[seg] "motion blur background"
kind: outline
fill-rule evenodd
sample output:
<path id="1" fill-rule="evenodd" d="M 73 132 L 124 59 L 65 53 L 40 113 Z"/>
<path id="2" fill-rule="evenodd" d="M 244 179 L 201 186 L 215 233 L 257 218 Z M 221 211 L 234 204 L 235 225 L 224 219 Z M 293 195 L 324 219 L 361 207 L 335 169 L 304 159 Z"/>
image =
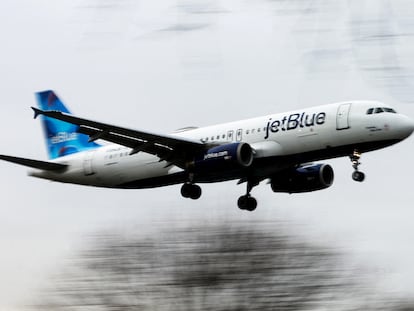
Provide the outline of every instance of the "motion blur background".
<path id="1" fill-rule="evenodd" d="M 212 310 L 310 310 L 413 309 L 414 279 L 412 162 L 413 142 L 411 138 L 398 145 L 363 156 L 361 169 L 368 175 L 363 184 L 351 181 L 351 163 L 347 158 L 326 161 L 335 168 L 335 184 L 322 192 L 297 195 L 274 194 L 264 182 L 252 191 L 260 205 L 254 213 L 241 212 L 235 202 L 245 189 L 234 181 L 204 186 L 202 199 L 195 201 L 182 200 L 178 186 L 157 189 L 132 191 L 99 189 L 53 183 L 26 177 L 26 169 L 1 162 L 0 229 L 0 310 L 52 309 L 57 310 L 170 310 Z M 124 126 L 163 133 L 188 125 L 201 126 L 351 99 L 376 99 L 392 105 L 400 112 L 414 117 L 413 61 L 414 39 L 414 2 L 406 0 L 253 0 L 142 1 L 134 0 L 17 0 L 0 1 L 0 86 L 1 94 L 0 153 L 45 159 L 46 155 L 40 124 L 32 119 L 33 92 L 53 88 L 75 114 Z"/>

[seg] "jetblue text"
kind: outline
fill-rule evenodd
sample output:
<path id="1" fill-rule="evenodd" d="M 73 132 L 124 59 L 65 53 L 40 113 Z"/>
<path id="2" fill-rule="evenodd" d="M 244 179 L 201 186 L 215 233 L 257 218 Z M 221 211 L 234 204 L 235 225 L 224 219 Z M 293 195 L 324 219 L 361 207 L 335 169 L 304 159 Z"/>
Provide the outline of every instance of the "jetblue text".
<path id="1" fill-rule="evenodd" d="M 270 135 L 270 133 L 276 133 L 280 131 L 284 131 L 293 130 L 298 128 L 310 127 L 316 125 L 321 125 L 325 123 L 326 117 L 326 113 L 324 112 L 310 114 L 304 113 L 297 113 L 286 116 L 279 120 L 275 120 L 269 119 L 266 128 L 266 133 L 264 138 L 267 139 Z"/>

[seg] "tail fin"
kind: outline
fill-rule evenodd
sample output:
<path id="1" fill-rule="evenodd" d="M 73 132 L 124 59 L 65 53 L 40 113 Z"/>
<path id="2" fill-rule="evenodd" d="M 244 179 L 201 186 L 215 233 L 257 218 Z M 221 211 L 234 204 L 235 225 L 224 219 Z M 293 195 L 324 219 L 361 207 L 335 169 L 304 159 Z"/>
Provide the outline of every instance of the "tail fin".
<path id="1" fill-rule="evenodd" d="M 55 159 L 59 157 L 75 153 L 100 147 L 100 145 L 94 142 L 89 142 L 89 136 L 77 132 L 78 126 L 58 120 L 42 116 L 42 123 L 45 135 L 47 148 L 50 159 Z M 70 113 L 63 103 L 52 90 L 49 90 L 36 93 L 36 98 L 40 109 L 45 110 L 52 110 Z"/>

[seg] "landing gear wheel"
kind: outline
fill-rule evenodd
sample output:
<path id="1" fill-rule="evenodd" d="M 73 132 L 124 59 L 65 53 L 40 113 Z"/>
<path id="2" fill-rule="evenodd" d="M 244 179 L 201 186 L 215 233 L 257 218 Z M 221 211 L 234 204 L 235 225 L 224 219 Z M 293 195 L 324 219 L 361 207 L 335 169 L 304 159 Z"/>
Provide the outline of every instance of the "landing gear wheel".
<path id="1" fill-rule="evenodd" d="M 358 150 L 354 150 L 353 154 L 350 157 L 352 164 L 353 169 L 354 167 L 354 172 L 352 173 L 352 177 L 354 181 L 362 182 L 365 178 L 365 174 L 364 173 L 359 171 L 358 168 L 361 163 L 359 161 L 361 154 Z"/>
<path id="2" fill-rule="evenodd" d="M 239 197 L 238 202 L 238 206 L 241 210 L 254 211 L 257 207 L 257 202 L 255 198 L 251 197 L 250 193 L 254 186 L 258 185 L 260 181 L 261 180 L 255 179 L 247 179 L 247 185 L 246 194 L 242 196 Z"/>
<path id="3" fill-rule="evenodd" d="M 181 188 L 181 195 L 185 198 L 190 198 L 191 192 L 191 186 L 193 186 L 189 183 L 185 183 Z"/>
<path id="4" fill-rule="evenodd" d="M 238 198 L 238 207 L 242 210 L 253 211 L 255 210 L 257 206 L 257 202 L 256 199 L 248 195 L 244 195 Z"/>
<path id="5" fill-rule="evenodd" d="M 191 199 L 196 200 L 200 198 L 202 193 L 201 187 L 197 185 L 192 185 L 192 188 L 190 196 Z"/>
<path id="6" fill-rule="evenodd" d="M 190 198 L 194 200 L 198 199 L 200 198 L 202 193 L 201 188 L 197 185 L 195 185 L 190 183 L 186 183 L 182 186 L 181 191 L 181 195 L 185 198 Z"/>
<path id="7" fill-rule="evenodd" d="M 355 171 L 352 173 L 352 177 L 354 181 L 356 181 L 360 182 L 364 181 L 365 177 L 365 174 L 363 172 L 357 171 Z"/>
<path id="8" fill-rule="evenodd" d="M 249 197 L 248 201 L 248 205 L 246 209 L 249 211 L 253 211 L 255 210 L 257 206 L 257 202 L 255 198 L 253 197 Z"/>
<path id="9" fill-rule="evenodd" d="M 245 210 L 248 204 L 247 201 L 248 203 L 248 196 L 246 195 L 242 195 L 244 196 L 240 196 L 237 203 L 239 208 L 239 209 L 244 210 Z"/>

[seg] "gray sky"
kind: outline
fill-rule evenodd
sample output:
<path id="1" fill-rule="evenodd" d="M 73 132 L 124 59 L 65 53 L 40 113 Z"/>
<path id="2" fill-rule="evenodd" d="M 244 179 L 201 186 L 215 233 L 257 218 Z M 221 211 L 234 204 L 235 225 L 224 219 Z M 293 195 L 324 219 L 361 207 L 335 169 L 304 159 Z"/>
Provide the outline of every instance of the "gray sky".
<path id="1" fill-rule="evenodd" d="M 75 114 L 125 126 L 159 132 L 168 132 L 187 125 L 200 126 L 351 99 L 375 99 L 394 105 L 398 110 L 414 118 L 413 89 L 414 5 L 409 1 L 400 0 L 326 1 L 247 1 L 237 0 L 159 1 L 155 4 L 148 1 L 117 0 L 49 1 L 0 1 L 0 87 L 2 96 L 1 153 L 47 159 L 39 122 L 33 120 L 30 106 L 35 104 L 33 92 L 45 89 L 54 89 Z M 0 310 L 17 310 L 17 304 L 30 299 L 52 271 L 58 269 L 62 259 L 81 244 L 83 236 L 100 228 L 117 227 L 133 224 L 152 230 L 160 223 L 193 220 L 213 222 L 224 217 L 231 221 L 256 221 L 270 218 L 294 223 L 299 233 L 315 242 L 343 247 L 351 259 L 382 273 L 378 283 L 386 289 L 409 295 L 414 294 L 414 277 L 412 241 L 414 237 L 412 175 L 413 137 L 401 144 L 362 156 L 362 169 L 367 175 L 366 183 L 358 184 L 351 180 L 351 164 L 346 158 L 329 161 L 335 168 L 335 185 L 324 191 L 300 195 L 274 194 L 265 183 L 252 190 L 260 205 L 254 213 L 243 213 L 236 207 L 236 200 L 246 189 L 231 182 L 203 186 L 203 197 L 195 202 L 181 199 L 178 186 L 149 190 L 128 191 L 99 189 L 52 183 L 27 177 L 26 169 L 1 162 L 0 231 Z"/>

